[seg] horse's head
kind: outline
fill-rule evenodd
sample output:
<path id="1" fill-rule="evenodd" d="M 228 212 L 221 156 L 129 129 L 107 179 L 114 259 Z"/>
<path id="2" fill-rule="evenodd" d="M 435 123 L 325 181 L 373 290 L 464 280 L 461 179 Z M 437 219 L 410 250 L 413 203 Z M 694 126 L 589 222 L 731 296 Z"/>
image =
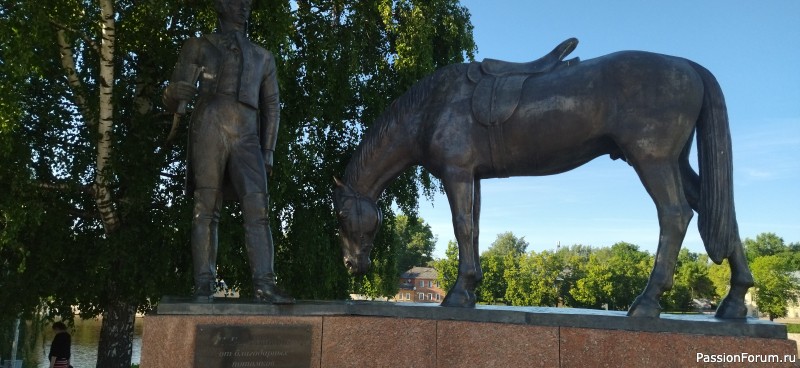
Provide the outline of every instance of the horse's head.
<path id="1" fill-rule="evenodd" d="M 370 254 L 375 236 L 382 221 L 382 213 L 375 203 L 367 197 L 362 196 L 350 187 L 335 178 L 336 184 L 334 195 L 334 206 L 337 216 L 344 263 L 350 273 L 357 275 L 364 275 L 370 267 Z"/>

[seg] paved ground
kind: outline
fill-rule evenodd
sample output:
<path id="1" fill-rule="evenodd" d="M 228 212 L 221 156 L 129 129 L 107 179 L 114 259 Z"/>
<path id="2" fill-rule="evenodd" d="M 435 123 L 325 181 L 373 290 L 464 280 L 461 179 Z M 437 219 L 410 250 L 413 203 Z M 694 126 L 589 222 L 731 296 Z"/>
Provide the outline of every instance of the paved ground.
<path id="1" fill-rule="evenodd" d="M 779 319 L 775 319 L 774 322 L 778 323 L 787 324 L 800 324 L 800 319 L 796 318 L 783 318 Z M 797 355 L 800 356 L 800 333 L 790 333 L 788 334 L 787 334 L 789 339 L 795 340 L 797 344 L 798 351 Z"/>
<path id="2" fill-rule="evenodd" d="M 795 340 L 796 344 L 797 344 L 798 352 L 796 355 L 800 355 L 800 334 L 796 333 L 789 333 L 788 336 L 789 339 Z"/>

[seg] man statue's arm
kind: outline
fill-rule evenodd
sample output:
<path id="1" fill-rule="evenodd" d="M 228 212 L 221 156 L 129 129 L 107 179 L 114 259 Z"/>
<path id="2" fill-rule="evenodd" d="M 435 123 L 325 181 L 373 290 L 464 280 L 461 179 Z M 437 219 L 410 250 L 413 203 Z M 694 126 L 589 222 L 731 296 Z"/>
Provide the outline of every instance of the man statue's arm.
<path id="1" fill-rule="evenodd" d="M 189 79 L 196 78 L 195 71 L 190 69 L 194 67 L 200 50 L 200 38 L 191 38 L 186 41 L 183 46 L 168 86 L 164 89 L 163 100 L 168 112 L 175 113 L 178 109 L 180 102 L 190 100 L 195 96 L 197 89 L 195 85 L 196 81 Z"/>
<path id="2" fill-rule="evenodd" d="M 261 82 L 259 97 L 260 125 L 260 141 L 267 171 L 270 172 L 273 165 L 273 154 L 276 146 L 280 115 L 280 105 L 277 75 L 275 61 L 273 55 L 267 51 L 265 74 Z"/>

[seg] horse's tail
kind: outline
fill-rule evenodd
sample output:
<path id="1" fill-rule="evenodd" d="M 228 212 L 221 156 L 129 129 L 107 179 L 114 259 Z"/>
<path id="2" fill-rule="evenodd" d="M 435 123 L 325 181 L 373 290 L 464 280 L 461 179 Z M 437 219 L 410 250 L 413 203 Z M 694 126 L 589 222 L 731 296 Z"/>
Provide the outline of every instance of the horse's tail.
<path id="1" fill-rule="evenodd" d="M 701 77 L 704 84 L 704 93 L 702 106 L 696 127 L 697 132 L 700 191 L 697 211 L 699 231 L 710 259 L 718 264 L 733 253 L 734 249 L 741 246 L 734 205 L 732 174 L 732 149 L 729 123 L 725 101 L 720 85 L 710 71 L 696 63 L 689 62 Z"/>

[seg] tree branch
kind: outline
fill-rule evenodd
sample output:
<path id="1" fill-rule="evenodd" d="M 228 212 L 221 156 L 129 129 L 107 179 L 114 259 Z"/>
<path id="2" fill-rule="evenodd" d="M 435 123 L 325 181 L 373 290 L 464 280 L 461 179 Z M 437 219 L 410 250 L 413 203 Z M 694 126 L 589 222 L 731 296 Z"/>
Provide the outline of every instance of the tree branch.
<path id="1" fill-rule="evenodd" d="M 167 173 L 162 171 L 160 174 L 160 176 L 167 177 L 172 179 L 179 180 L 183 178 L 182 176 L 174 174 Z"/>
<path id="2" fill-rule="evenodd" d="M 64 183 L 55 184 L 57 183 L 37 183 L 36 186 L 41 189 L 58 190 L 67 190 L 71 189 L 71 185 Z"/>
<path id="3" fill-rule="evenodd" d="M 98 54 L 100 53 L 99 47 L 95 41 L 90 38 L 84 33 L 75 29 L 71 28 L 59 23 L 52 19 L 50 19 L 49 22 L 56 27 L 63 31 L 68 31 L 76 34 L 80 36 L 90 47 L 93 50 Z"/>
<path id="4" fill-rule="evenodd" d="M 78 189 L 79 190 L 86 193 L 91 193 L 91 186 L 83 185 L 77 185 L 66 183 L 54 183 L 40 182 L 35 184 L 36 187 L 40 189 L 50 190 L 67 191 Z"/>
<path id="5" fill-rule="evenodd" d="M 82 90 L 82 85 L 77 73 L 76 64 L 71 44 L 67 41 L 64 29 L 57 30 L 57 38 L 60 50 L 62 67 L 64 68 L 67 78 L 68 84 L 73 92 L 75 104 L 89 127 L 98 125 L 93 114 L 91 114 L 88 108 L 87 99 Z"/>

